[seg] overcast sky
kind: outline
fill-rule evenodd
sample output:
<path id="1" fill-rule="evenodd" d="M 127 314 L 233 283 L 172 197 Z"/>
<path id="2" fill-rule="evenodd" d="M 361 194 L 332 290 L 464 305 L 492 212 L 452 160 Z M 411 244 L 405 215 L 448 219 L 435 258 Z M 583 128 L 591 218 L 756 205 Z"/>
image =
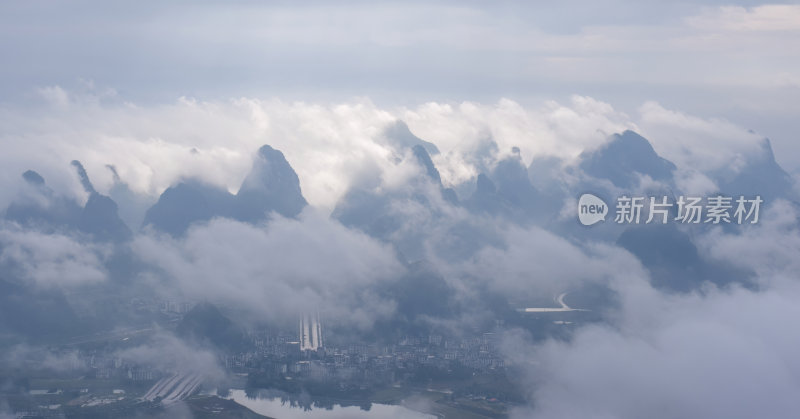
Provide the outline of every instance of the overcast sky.
<path id="1" fill-rule="evenodd" d="M 632 114 L 647 100 L 703 117 L 722 117 L 754 130 L 795 151 L 794 138 L 800 123 L 800 43 L 800 5 L 733 2 L 577 1 L 555 2 L 351 2 L 347 4 L 242 1 L 234 2 L 123 2 L 3 2 L 0 6 L 0 102 L 14 106 L 36 102 L 36 88 L 55 85 L 76 89 L 88 83 L 103 89 L 111 89 L 127 101 L 164 103 L 184 95 L 209 100 L 237 97 L 278 97 L 289 100 L 338 101 L 367 96 L 381 106 L 416 105 L 429 101 L 495 101 L 503 97 L 527 104 L 543 99 L 561 99 L 573 94 L 588 95 Z M 797 169 L 800 162 L 785 162 L 789 170 Z"/>

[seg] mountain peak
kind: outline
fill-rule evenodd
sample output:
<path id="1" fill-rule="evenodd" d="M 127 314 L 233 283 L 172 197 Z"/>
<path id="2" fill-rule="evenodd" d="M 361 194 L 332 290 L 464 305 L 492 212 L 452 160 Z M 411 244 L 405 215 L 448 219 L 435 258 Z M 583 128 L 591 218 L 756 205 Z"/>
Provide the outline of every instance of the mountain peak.
<path id="1" fill-rule="evenodd" d="M 300 213 L 307 203 L 302 193 L 298 176 L 281 151 L 275 149 L 268 145 L 264 145 L 259 150 L 251 171 L 245 179 L 236 197 L 236 218 L 245 221 L 256 221 L 264 218 L 266 212 L 275 211 L 286 217 L 293 217 Z"/>
<path id="2" fill-rule="evenodd" d="M 755 155 L 747 156 L 747 164 L 735 173 L 724 173 L 717 175 L 722 178 L 719 183 L 720 191 L 728 194 L 753 196 L 758 195 L 765 199 L 771 200 L 792 195 L 793 180 L 777 162 L 769 138 L 764 138 L 759 144 L 760 149 Z"/>
<path id="3" fill-rule="evenodd" d="M 81 183 L 83 187 L 86 192 L 92 194 L 96 193 L 96 192 L 82 164 L 78 160 L 74 160 L 70 163 L 75 168 L 80 179 Z"/>
<path id="4" fill-rule="evenodd" d="M 415 145 L 412 149 L 414 155 L 419 164 L 423 166 L 426 170 L 426 174 L 437 184 L 441 184 L 441 177 L 439 172 L 436 168 L 431 158 L 426 149 L 419 145 Z"/>
<path id="5" fill-rule="evenodd" d="M 177 336 L 202 344 L 210 344 L 219 348 L 233 348 L 241 344 L 242 336 L 237 326 L 217 308 L 214 304 L 207 302 L 200 302 L 193 307 L 184 317 L 178 325 L 176 329 Z"/>
<path id="6" fill-rule="evenodd" d="M 765 154 L 767 159 L 773 161 L 775 160 L 774 152 L 771 146 L 771 142 L 769 138 L 764 138 L 761 143 L 760 145 Z"/>
<path id="7" fill-rule="evenodd" d="M 288 162 L 282 152 L 267 145 L 263 145 L 258 152 L 251 171 L 245 179 L 240 189 L 245 191 L 258 189 L 263 190 L 269 190 L 276 187 L 293 192 L 300 193 L 299 178 L 294 170 Z"/>
<path id="8" fill-rule="evenodd" d="M 35 171 L 31 170 L 26 170 L 22 175 L 23 178 L 28 184 L 36 186 L 45 186 L 45 181 L 43 177 Z"/>
<path id="9" fill-rule="evenodd" d="M 88 233 L 101 240 L 122 241 L 129 239 L 132 235 L 131 231 L 123 221 L 119 218 L 118 211 L 118 205 L 109 197 L 98 193 L 93 186 L 88 175 L 83 166 L 78 160 L 74 160 L 70 163 L 76 170 L 85 191 L 90 194 L 89 198 L 79 216 L 77 223 L 77 227 L 82 231 Z"/>
<path id="10" fill-rule="evenodd" d="M 286 217 L 293 217 L 300 213 L 307 203 L 301 192 L 298 176 L 281 152 L 268 145 L 264 145 L 258 151 L 251 170 L 245 179 L 238 193 L 234 195 L 219 187 L 203 183 L 197 180 L 187 180 L 167 189 L 146 213 L 144 223 L 176 236 L 184 234 L 192 223 L 210 220 L 215 217 L 225 217 L 255 224 L 265 219 L 268 213 L 274 211 Z"/>
<path id="11" fill-rule="evenodd" d="M 143 224 L 152 226 L 158 230 L 177 236 L 186 232 L 192 223 L 209 220 L 215 216 L 227 216 L 230 212 L 231 200 L 232 196 L 226 190 L 194 180 L 189 180 L 167 188 L 161 195 L 156 203 L 146 211 Z"/>
<path id="12" fill-rule="evenodd" d="M 265 159 L 272 160 L 281 160 L 285 161 L 285 158 L 282 152 L 274 148 L 267 144 L 260 146 L 258 151 L 258 155 Z"/>
<path id="13" fill-rule="evenodd" d="M 657 181 L 670 182 L 676 167 L 673 163 L 659 156 L 647 139 L 632 131 L 627 130 L 620 134 L 615 134 L 610 137 L 608 142 L 596 149 L 582 153 L 580 167 L 587 174 L 597 178 L 609 180 L 617 186 L 624 188 L 633 188 L 638 182 L 638 175 L 646 175 Z"/>
<path id="14" fill-rule="evenodd" d="M 406 123 L 401 120 L 397 120 L 396 122 L 388 126 L 385 131 L 386 138 L 395 145 L 404 148 L 411 148 L 415 146 L 421 146 L 431 155 L 435 155 L 439 154 L 439 151 L 435 144 L 423 140 L 412 133 Z"/>
<path id="15" fill-rule="evenodd" d="M 73 229 L 89 234 L 96 239 L 104 241 L 123 241 L 131 238 L 131 231 L 119 217 L 117 204 L 110 198 L 95 191 L 81 163 L 76 160 L 71 163 L 76 169 L 85 190 L 91 194 L 83 207 L 70 198 L 56 194 L 45 186 L 45 179 L 34 171 L 30 170 L 23 173 L 23 179 L 30 185 L 37 187 L 45 201 L 13 201 L 6 210 L 6 218 L 27 226 L 34 226 L 45 231 L 56 231 L 64 228 Z"/>

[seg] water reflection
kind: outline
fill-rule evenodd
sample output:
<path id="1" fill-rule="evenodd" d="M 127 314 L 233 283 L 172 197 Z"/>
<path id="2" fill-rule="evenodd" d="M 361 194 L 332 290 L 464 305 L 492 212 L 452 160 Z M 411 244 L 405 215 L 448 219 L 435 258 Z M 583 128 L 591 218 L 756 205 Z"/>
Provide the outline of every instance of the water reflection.
<path id="1" fill-rule="evenodd" d="M 227 397 L 259 414 L 275 418 L 286 419 L 372 419 L 388 417 L 402 419 L 436 419 L 436 416 L 422 413 L 397 405 L 389 405 L 366 402 L 328 401 L 314 400 L 306 393 L 293 395 L 277 390 L 230 390 Z"/>

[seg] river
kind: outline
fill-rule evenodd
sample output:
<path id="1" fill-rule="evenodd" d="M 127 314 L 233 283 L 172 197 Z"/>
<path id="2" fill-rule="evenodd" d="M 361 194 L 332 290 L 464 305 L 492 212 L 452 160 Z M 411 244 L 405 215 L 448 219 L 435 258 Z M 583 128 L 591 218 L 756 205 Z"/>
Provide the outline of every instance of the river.
<path id="1" fill-rule="evenodd" d="M 227 397 L 259 414 L 278 419 L 371 419 L 386 418 L 409 419 L 436 419 L 436 416 L 415 411 L 399 405 L 391 405 L 372 403 L 369 410 L 363 410 L 357 406 L 351 406 L 343 407 L 337 404 L 331 409 L 314 407 L 308 410 L 300 406 L 292 406 L 278 398 L 248 398 L 245 391 L 232 389 Z"/>

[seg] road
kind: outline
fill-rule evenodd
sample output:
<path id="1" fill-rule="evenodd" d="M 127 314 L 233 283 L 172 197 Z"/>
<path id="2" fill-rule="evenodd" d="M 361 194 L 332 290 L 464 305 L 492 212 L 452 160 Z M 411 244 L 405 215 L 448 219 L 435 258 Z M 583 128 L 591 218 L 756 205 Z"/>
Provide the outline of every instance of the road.
<path id="1" fill-rule="evenodd" d="M 535 313 L 558 312 L 584 311 L 588 311 L 589 310 L 571 308 L 564 302 L 564 298 L 569 293 L 562 293 L 557 296 L 555 300 L 561 307 L 544 307 L 526 308 L 521 311 L 528 313 Z"/>

